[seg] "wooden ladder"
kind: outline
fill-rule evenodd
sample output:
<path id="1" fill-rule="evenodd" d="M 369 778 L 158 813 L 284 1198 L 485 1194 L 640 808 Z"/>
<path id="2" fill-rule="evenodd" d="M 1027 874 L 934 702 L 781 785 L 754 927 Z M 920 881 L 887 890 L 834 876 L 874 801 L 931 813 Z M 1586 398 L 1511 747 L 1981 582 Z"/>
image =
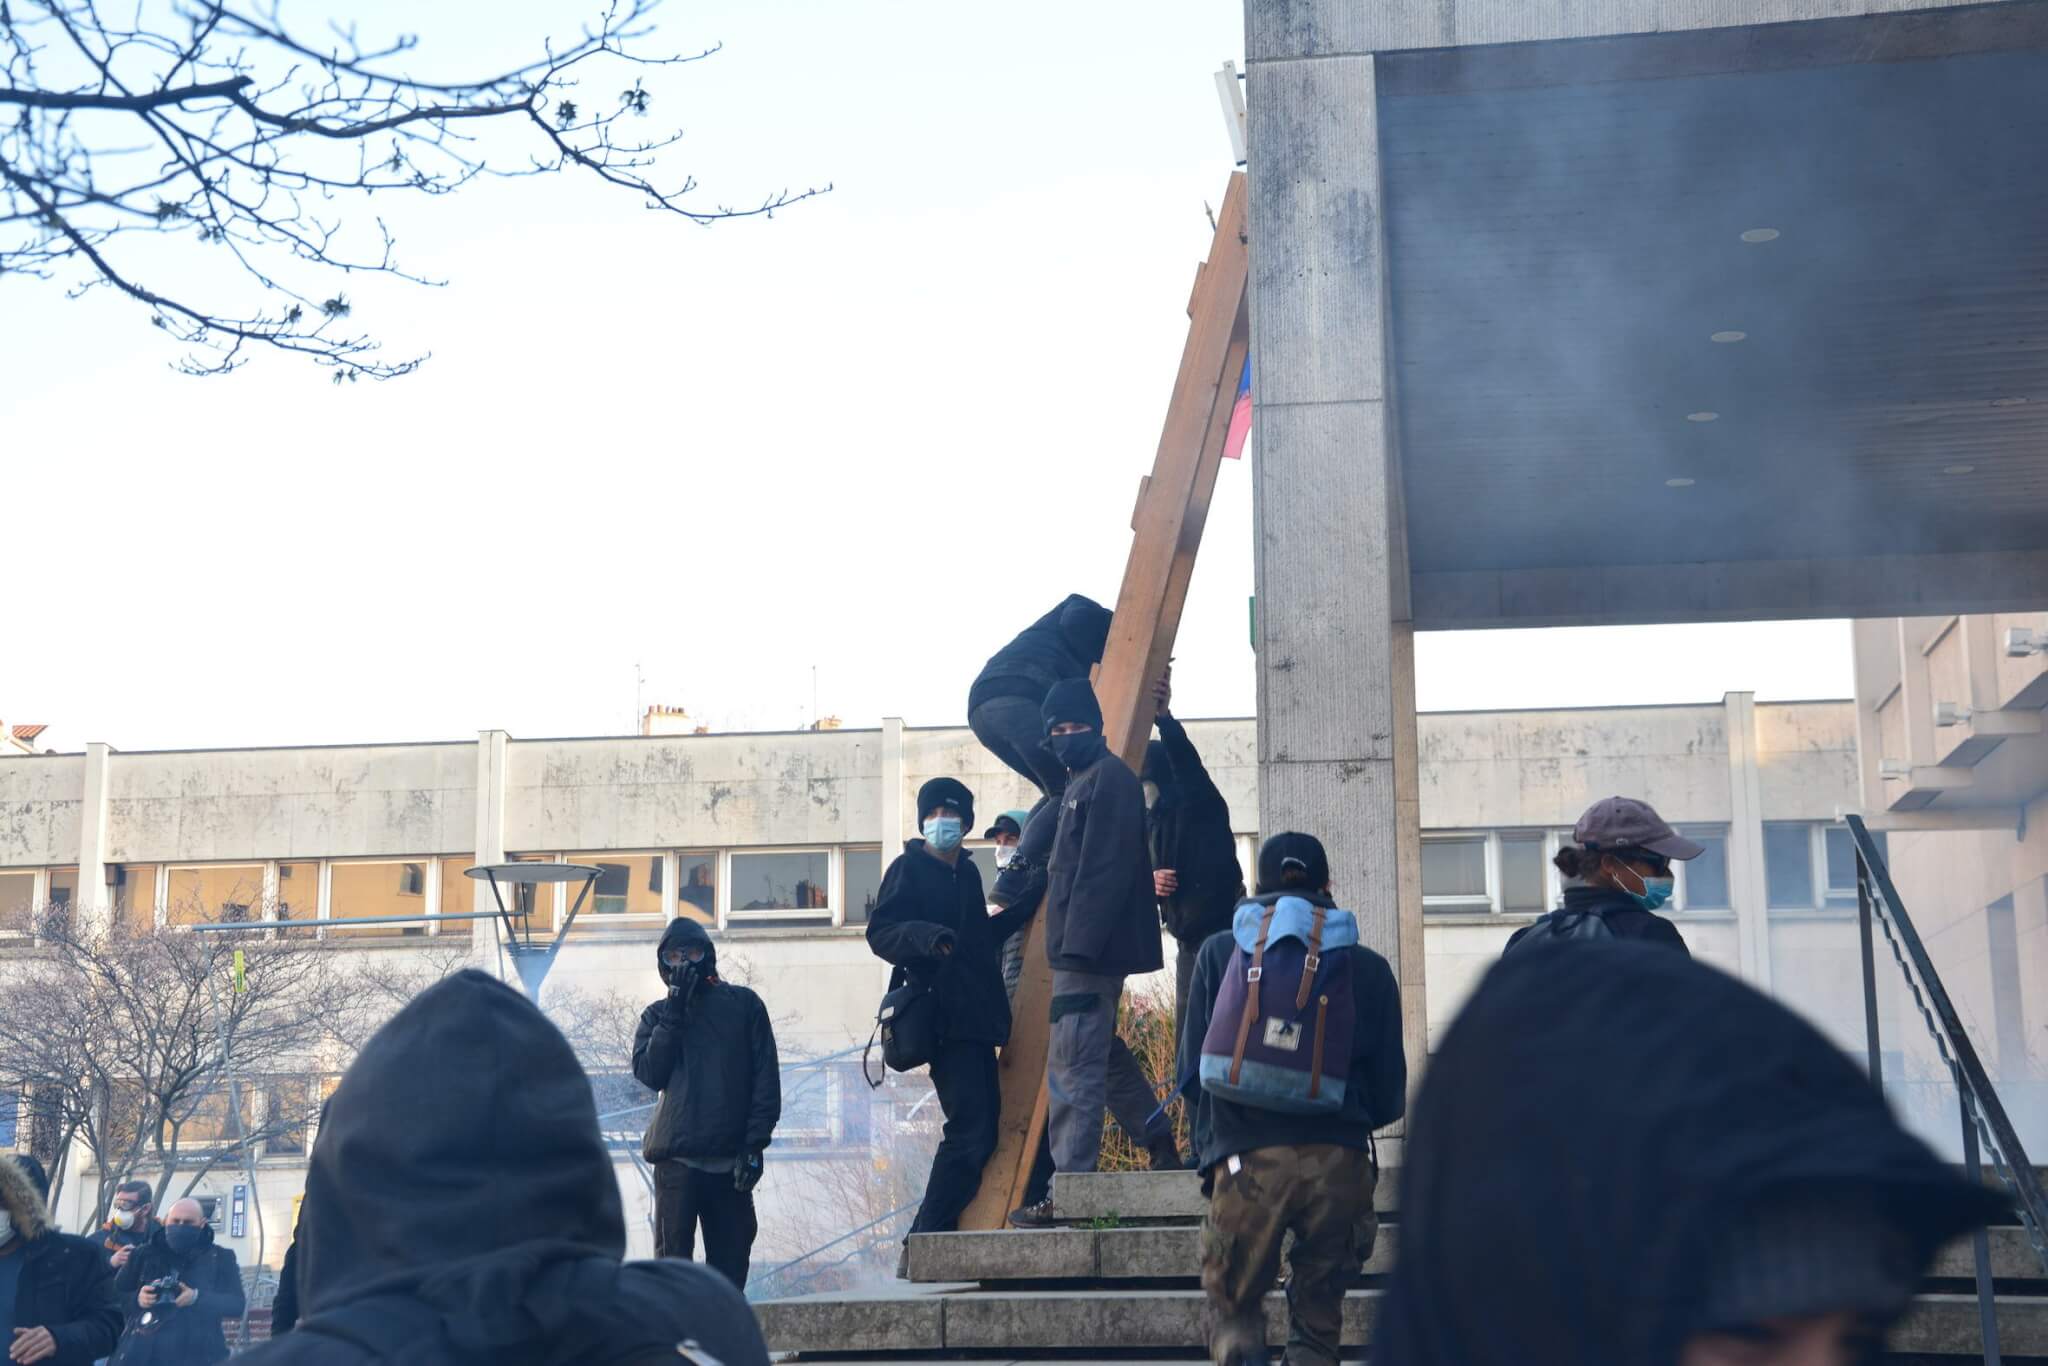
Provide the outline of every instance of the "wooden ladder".
<path id="1" fill-rule="evenodd" d="M 1239 172 L 1230 178 L 1207 261 L 1199 268 L 1188 308 L 1190 326 L 1151 474 L 1142 480 L 1132 521 L 1133 541 L 1103 660 L 1094 675 L 1108 746 L 1135 770 L 1140 767 L 1154 719 L 1152 685 L 1168 664 L 1222 458 L 1225 439 L 1250 347 L 1245 176 Z M 1013 1029 L 1000 1057 L 1002 1116 L 997 1147 L 975 1198 L 959 1220 L 962 1230 L 1001 1229 L 1009 1212 L 1022 1204 L 1047 1116 L 1046 1065 L 1050 1028 L 1051 971 L 1044 951 L 1045 907 L 1026 932 L 1023 972 L 1013 1002 Z"/>

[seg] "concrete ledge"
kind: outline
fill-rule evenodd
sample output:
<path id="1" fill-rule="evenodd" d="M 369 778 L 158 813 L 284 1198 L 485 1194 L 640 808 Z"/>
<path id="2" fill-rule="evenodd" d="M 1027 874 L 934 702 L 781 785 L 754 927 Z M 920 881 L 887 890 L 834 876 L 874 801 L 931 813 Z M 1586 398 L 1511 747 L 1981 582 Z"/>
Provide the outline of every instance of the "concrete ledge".
<path id="1" fill-rule="evenodd" d="M 907 1289 L 895 1299 L 831 1295 L 755 1305 L 769 1347 L 776 1352 L 903 1352 L 941 1350 L 1008 1356 L 1028 1350 L 1200 1349 L 1203 1339 L 1204 1298 L 1199 1291 L 957 1292 L 930 1294 Z M 1892 1336 L 1890 1351 L 1981 1357 L 1976 1302 L 1972 1296 L 1925 1296 Z M 1998 1319 L 2003 1349 L 2013 1356 L 2048 1355 L 2048 1298 L 2007 1296 L 1999 1300 Z M 1346 1297 L 1343 1340 L 1348 1345 L 1366 1343 L 1379 1291 L 1358 1291 Z M 1274 1293 L 1265 1302 L 1270 1343 L 1285 1342 L 1285 1297 Z"/>
<path id="2" fill-rule="evenodd" d="M 1194 1281 L 1199 1275 L 1201 1229 L 1190 1225 L 1099 1230 L 1077 1228 L 1061 1230 L 918 1234 L 910 1238 L 910 1280 L 930 1284 L 963 1282 L 1097 1279 L 1109 1281 L 1175 1279 Z M 1366 1274 L 1385 1275 L 1392 1271 L 1396 1233 L 1393 1227 L 1382 1227 Z"/>
<path id="3" fill-rule="evenodd" d="M 1199 1173 L 1191 1172 L 1089 1173 L 1056 1175 L 1053 1188 L 1054 1205 L 1057 1216 L 1068 1221 L 1115 1218 L 1127 1220 L 1200 1220 L 1207 1212 L 1207 1202 L 1201 1194 Z M 1375 1192 L 1375 1208 L 1384 1216 L 1394 1212 L 1398 1171 L 1390 1168 L 1383 1171 Z"/>

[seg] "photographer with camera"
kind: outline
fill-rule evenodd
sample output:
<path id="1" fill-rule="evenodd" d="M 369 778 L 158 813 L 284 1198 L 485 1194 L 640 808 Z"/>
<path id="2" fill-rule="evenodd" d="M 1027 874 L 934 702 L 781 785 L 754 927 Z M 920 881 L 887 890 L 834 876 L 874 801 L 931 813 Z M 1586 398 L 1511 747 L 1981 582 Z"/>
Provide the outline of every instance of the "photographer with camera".
<path id="1" fill-rule="evenodd" d="M 230 1356 L 222 1326 L 224 1319 L 238 1318 L 245 1312 L 245 1291 L 235 1255 L 229 1248 L 216 1246 L 199 1201 L 184 1197 L 170 1206 L 158 1227 L 125 1263 L 115 1281 L 117 1294 L 128 1316 L 128 1328 L 112 1360 L 118 1366 L 212 1366 Z"/>
<path id="2" fill-rule="evenodd" d="M 656 1172 L 656 1253 L 664 1257 L 693 1258 L 698 1225 L 702 1225 L 706 1261 L 743 1291 L 757 1228 L 752 1192 L 764 1171 L 764 1154 L 781 1113 L 778 1053 L 767 1009 L 755 992 L 718 978 L 715 949 L 703 926 L 683 917 L 670 923 L 657 949 L 657 969 L 669 992 L 643 1011 L 634 1040 L 633 1071 L 641 1082 L 661 1097 L 645 1136 L 643 1154 Z"/>

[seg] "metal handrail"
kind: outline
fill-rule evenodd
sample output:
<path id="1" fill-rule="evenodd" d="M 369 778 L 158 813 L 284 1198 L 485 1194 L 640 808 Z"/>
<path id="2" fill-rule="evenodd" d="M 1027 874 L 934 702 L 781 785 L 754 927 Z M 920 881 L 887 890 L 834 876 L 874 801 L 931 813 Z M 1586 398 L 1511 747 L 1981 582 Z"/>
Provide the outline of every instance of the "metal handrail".
<path id="1" fill-rule="evenodd" d="M 1979 1141 L 2013 1200 L 2037 1257 L 2048 1271 L 2048 1198 L 1965 1027 L 1890 876 L 1888 866 L 1860 815 L 1844 815 L 1858 857 L 1858 904 L 1869 1070 L 1873 1083 L 1883 1089 L 1873 945 L 1873 925 L 1881 929 L 1939 1053 L 1957 1087 L 1966 1170 L 1972 1180 L 1980 1179 Z M 1975 1266 L 1985 1360 L 1995 1364 L 2000 1359 L 1987 1235 L 1980 1228 L 1974 1235 Z"/>

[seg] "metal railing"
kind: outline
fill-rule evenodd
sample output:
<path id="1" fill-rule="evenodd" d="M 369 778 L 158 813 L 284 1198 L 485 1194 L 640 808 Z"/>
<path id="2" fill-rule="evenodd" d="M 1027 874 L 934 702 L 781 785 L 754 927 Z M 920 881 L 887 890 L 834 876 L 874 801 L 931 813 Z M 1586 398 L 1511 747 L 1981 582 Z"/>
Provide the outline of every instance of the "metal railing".
<path id="1" fill-rule="evenodd" d="M 1965 1172 L 1971 1181 L 1982 1181 L 1982 1154 L 1988 1154 L 1995 1172 L 2009 1193 L 2036 1255 L 2048 1272 L 2048 1200 L 2007 1113 L 1895 887 L 1885 861 L 1863 819 L 1853 813 L 1843 818 L 1854 842 L 1858 864 L 1858 910 L 1869 1073 L 1874 1083 L 1883 1088 L 1875 961 L 1875 933 L 1881 930 L 1913 1001 L 1957 1090 Z M 1981 1227 L 1973 1236 L 1974 1263 L 1984 1360 L 1994 1366 L 2000 1361 L 1996 1308 L 1988 1235 Z"/>

